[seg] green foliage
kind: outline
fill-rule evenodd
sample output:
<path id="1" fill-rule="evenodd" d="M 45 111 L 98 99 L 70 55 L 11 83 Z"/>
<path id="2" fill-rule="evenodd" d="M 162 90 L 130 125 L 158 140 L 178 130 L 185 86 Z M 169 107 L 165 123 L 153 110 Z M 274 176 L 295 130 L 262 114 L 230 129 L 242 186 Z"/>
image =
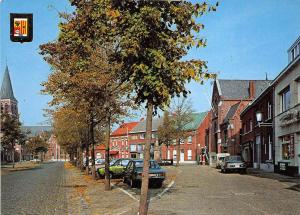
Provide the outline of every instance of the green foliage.
<path id="1" fill-rule="evenodd" d="M 28 139 L 28 141 L 26 141 L 26 145 L 25 146 L 28 151 L 29 152 L 35 155 L 42 152 L 47 152 L 48 148 L 48 142 L 47 144 L 48 138 L 47 140 L 48 135 L 42 134 L 40 135 L 34 136 Z"/>
<path id="2" fill-rule="evenodd" d="M 1 131 L 2 135 L 1 140 L 1 145 L 5 148 L 12 149 L 13 147 L 16 143 L 20 144 L 24 144 L 26 138 L 25 134 L 21 131 L 21 124 L 17 116 L 5 113 L 2 113 L 1 116 Z"/>
<path id="3" fill-rule="evenodd" d="M 167 146 L 167 147 L 171 145 L 176 137 L 176 129 L 174 123 L 174 119 L 170 116 L 168 111 L 165 111 L 164 114 L 163 118 L 163 122 L 158 128 L 158 141 L 160 145 L 163 144 Z"/>
<path id="4" fill-rule="evenodd" d="M 210 6 L 205 3 L 201 4 L 194 4 L 184 1 L 126 1 L 112 1 L 114 10 L 118 11 L 119 15 L 115 24 L 115 28 L 119 50 L 115 55 L 115 59 L 118 59 L 123 65 L 121 76 L 123 81 L 129 81 L 133 85 L 136 96 L 135 100 L 137 104 L 141 104 L 145 102 L 149 102 L 153 103 L 155 109 L 169 104 L 172 97 L 181 95 L 186 96 L 189 92 L 184 85 L 192 80 L 198 81 L 201 83 L 206 79 L 214 77 L 214 74 L 208 73 L 206 64 L 203 60 L 196 59 L 184 61 L 183 58 L 192 47 L 202 47 L 206 45 L 205 40 L 197 35 L 204 28 L 203 24 L 197 21 L 199 17 L 210 11 L 215 11 L 216 6 Z"/>

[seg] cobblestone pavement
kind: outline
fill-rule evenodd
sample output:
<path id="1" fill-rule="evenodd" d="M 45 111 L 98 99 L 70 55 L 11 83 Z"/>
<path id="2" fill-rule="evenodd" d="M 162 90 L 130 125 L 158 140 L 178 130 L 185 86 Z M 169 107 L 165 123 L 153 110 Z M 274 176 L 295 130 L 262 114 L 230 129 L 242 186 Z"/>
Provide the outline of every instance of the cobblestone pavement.
<path id="1" fill-rule="evenodd" d="M 65 186 L 65 170 L 63 167 L 63 162 L 55 162 L 50 163 L 46 163 L 35 169 L 13 172 L 6 174 L 1 177 L 1 215 L 67 215 L 67 200 L 66 196 L 67 190 Z"/>
<path id="2" fill-rule="evenodd" d="M 272 173 L 268 174 L 254 174 L 242 175 L 237 173 L 223 174 L 218 170 L 205 166 L 181 166 L 174 185 L 162 198 L 151 201 L 149 215 L 226 215 L 300 215 L 300 190 L 296 188 L 300 187 L 300 179 L 283 176 Z"/>

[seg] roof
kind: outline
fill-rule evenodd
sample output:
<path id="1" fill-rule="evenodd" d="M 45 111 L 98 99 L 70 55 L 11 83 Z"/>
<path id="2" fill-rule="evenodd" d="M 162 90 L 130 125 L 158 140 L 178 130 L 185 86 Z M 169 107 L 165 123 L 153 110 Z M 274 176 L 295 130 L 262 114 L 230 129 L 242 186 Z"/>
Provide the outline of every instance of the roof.
<path id="1" fill-rule="evenodd" d="M 14 96 L 13 90 L 10 77 L 9 73 L 8 66 L 6 66 L 1 87 L 0 98 L 3 99 L 10 99 L 16 101 L 17 101 L 15 97 Z"/>
<path id="2" fill-rule="evenodd" d="M 250 81 L 254 81 L 255 93 L 255 98 L 259 96 L 263 90 L 269 86 L 271 82 L 271 80 L 231 80 L 217 79 L 216 82 L 219 92 L 219 93 L 223 98 L 228 99 L 248 99 L 250 96 L 249 85 Z"/>
<path id="3" fill-rule="evenodd" d="M 223 121 L 223 123 L 227 122 L 231 119 L 232 119 L 238 108 L 240 104 L 240 102 L 239 102 L 236 104 L 231 106 L 228 111 L 226 116 L 225 117 Z"/>
<path id="4" fill-rule="evenodd" d="M 188 131 L 191 130 L 196 130 L 200 125 L 203 120 L 207 114 L 209 112 L 202 112 L 198 113 L 193 113 L 192 116 L 192 122 L 188 123 L 185 127 L 184 129 Z M 146 132 L 146 120 L 144 120 L 140 122 L 139 123 L 134 129 L 133 127 L 132 131 L 128 133 L 139 133 Z M 154 118 L 152 122 L 152 131 L 157 131 L 159 126 L 163 123 L 163 118 Z"/>
<path id="5" fill-rule="evenodd" d="M 204 119 L 206 116 L 208 112 L 201 112 L 199 113 L 193 113 L 192 116 L 193 119 L 192 122 L 188 123 L 185 127 L 184 129 L 187 130 L 195 130 L 199 127 L 201 123 Z"/>
<path id="6" fill-rule="evenodd" d="M 117 128 L 117 129 L 112 132 L 111 136 L 116 136 L 127 135 L 127 133 L 131 131 L 139 122 L 127 122 L 129 123 L 124 123 Z"/>
<path id="7" fill-rule="evenodd" d="M 22 126 L 21 129 L 24 132 L 31 132 L 27 135 L 30 136 L 35 136 L 42 133 L 43 132 L 51 132 L 52 130 L 52 126 Z"/>
<path id="8" fill-rule="evenodd" d="M 129 133 L 139 133 L 146 132 L 146 120 L 142 120 L 144 121 L 140 121 Z M 163 120 L 163 118 L 153 118 L 152 123 L 152 131 L 157 131 L 158 127 L 162 124 Z"/>

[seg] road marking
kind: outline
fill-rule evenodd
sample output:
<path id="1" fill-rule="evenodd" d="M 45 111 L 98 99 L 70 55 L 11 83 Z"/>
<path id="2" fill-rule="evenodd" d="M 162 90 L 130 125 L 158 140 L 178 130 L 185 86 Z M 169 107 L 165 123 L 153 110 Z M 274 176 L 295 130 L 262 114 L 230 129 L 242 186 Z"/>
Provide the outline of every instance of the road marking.
<path id="1" fill-rule="evenodd" d="M 122 188 L 119 187 L 114 184 L 111 184 L 112 187 L 117 187 L 117 189 L 118 189 L 133 199 L 133 200 L 138 201 L 139 201 L 137 198 L 127 191 Z"/>
<path id="2" fill-rule="evenodd" d="M 174 180 L 172 181 L 171 182 L 162 192 L 155 196 L 149 199 L 151 200 L 148 201 L 151 201 L 157 198 L 161 198 L 174 184 L 176 182 Z"/>

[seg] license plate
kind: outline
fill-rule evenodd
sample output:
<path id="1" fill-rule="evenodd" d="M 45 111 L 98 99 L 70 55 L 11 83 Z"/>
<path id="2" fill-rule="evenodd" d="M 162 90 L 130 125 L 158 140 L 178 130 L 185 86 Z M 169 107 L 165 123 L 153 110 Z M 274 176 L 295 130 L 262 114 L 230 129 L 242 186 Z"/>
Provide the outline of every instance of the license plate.
<path id="1" fill-rule="evenodd" d="M 230 167 L 235 167 L 235 165 L 230 165 Z"/>
<path id="2" fill-rule="evenodd" d="M 149 176 L 159 176 L 156 174 L 149 174 Z"/>

